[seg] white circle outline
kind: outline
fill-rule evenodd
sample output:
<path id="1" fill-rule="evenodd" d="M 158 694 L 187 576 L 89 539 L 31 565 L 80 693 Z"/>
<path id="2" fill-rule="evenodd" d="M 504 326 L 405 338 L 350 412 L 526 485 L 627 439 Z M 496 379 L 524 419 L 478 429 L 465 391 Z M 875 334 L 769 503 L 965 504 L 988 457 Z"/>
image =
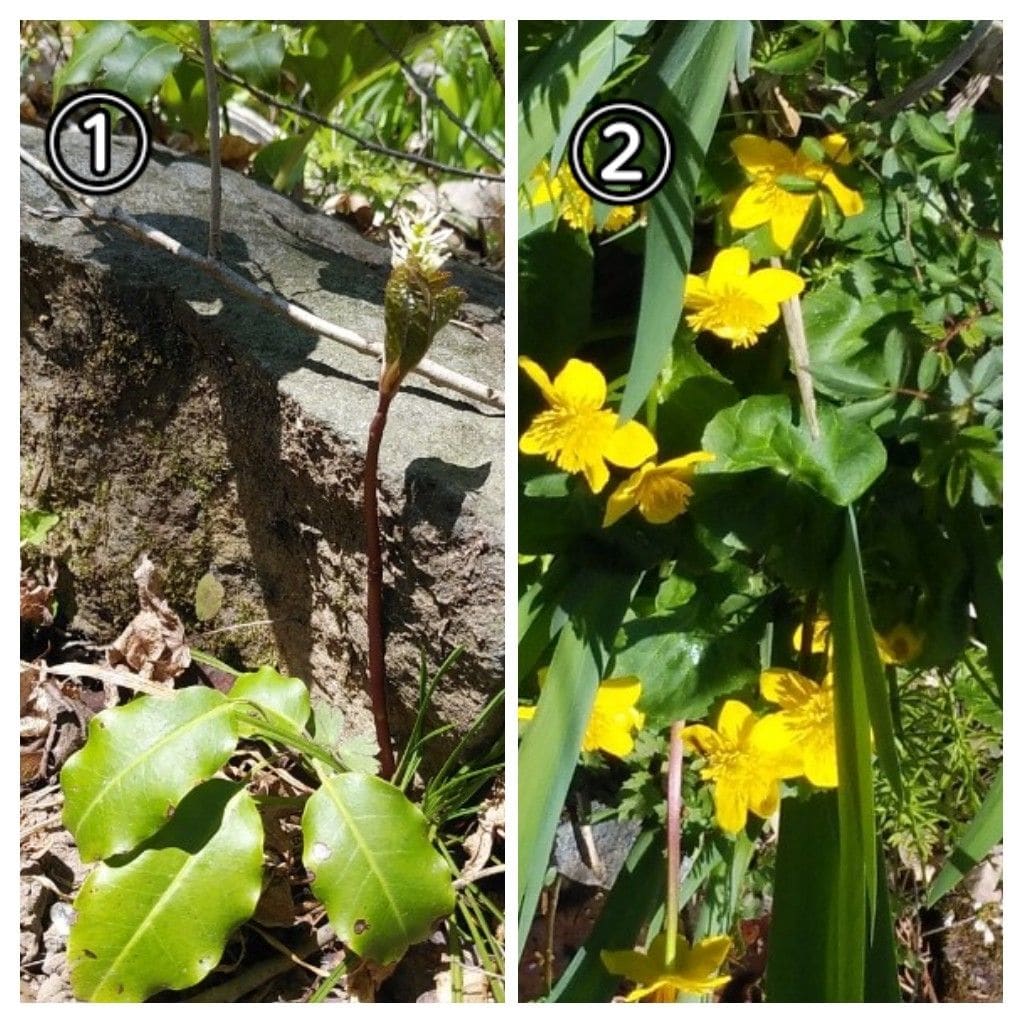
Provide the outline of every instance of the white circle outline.
<path id="1" fill-rule="evenodd" d="M 149 130 L 141 111 L 130 99 L 119 93 L 107 90 L 90 90 L 72 97 L 60 106 L 46 126 L 46 155 L 51 168 L 63 182 L 79 191 L 94 195 L 109 194 L 123 189 L 134 183 L 144 170 L 150 156 L 151 142 Z M 131 118 L 137 130 L 138 146 L 133 160 L 118 177 L 102 184 L 97 184 L 80 177 L 68 168 L 56 144 L 60 127 L 72 112 L 85 103 L 104 103 L 116 107 Z"/>
<path id="2" fill-rule="evenodd" d="M 580 187 L 590 196 L 612 205 L 621 205 L 639 202 L 647 198 L 660 189 L 671 170 L 674 160 L 674 149 L 670 134 L 659 116 L 652 110 L 642 104 L 626 101 L 613 101 L 596 108 L 576 124 L 570 136 L 569 153 L 570 168 Z M 635 192 L 614 193 L 602 190 L 591 181 L 582 164 L 582 143 L 587 131 L 596 120 L 613 111 L 629 111 L 654 127 L 663 142 L 664 156 L 657 174 L 650 184 Z"/>

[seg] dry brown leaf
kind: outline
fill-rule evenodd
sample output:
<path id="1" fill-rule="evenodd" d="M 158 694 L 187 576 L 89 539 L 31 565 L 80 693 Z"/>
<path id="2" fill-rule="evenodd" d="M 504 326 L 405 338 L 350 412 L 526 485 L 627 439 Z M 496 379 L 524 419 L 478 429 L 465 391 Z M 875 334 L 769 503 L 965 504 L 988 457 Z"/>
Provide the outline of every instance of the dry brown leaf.
<path id="1" fill-rule="evenodd" d="M 148 555 L 144 555 L 133 575 L 138 587 L 141 610 L 108 650 L 106 659 L 111 667 L 126 666 L 145 680 L 166 684 L 169 689 L 174 679 L 187 669 L 191 662 L 190 650 L 186 644 L 183 623 L 164 598 L 158 571 Z"/>
<path id="2" fill-rule="evenodd" d="M 259 150 L 259 145 L 237 135 L 228 134 L 221 137 L 220 144 L 220 156 L 222 165 L 237 171 L 242 171 L 246 169 L 253 154 Z"/>
<path id="3" fill-rule="evenodd" d="M 51 566 L 47 573 L 48 577 L 46 583 L 40 583 L 33 574 L 27 571 L 22 571 L 20 582 L 20 621 L 39 627 L 53 624 L 53 616 L 50 606 L 57 580 L 56 570 Z"/>
<path id="4" fill-rule="evenodd" d="M 496 838 L 503 838 L 505 827 L 505 811 L 504 788 L 500 783 L 496 783 L 490 795 L 481 805 L 478 812 L 476 829 L 462 842 L 468 858 L 460 873 L 460 877 L 471 881 L 485 868 L 490 858 Z"/>

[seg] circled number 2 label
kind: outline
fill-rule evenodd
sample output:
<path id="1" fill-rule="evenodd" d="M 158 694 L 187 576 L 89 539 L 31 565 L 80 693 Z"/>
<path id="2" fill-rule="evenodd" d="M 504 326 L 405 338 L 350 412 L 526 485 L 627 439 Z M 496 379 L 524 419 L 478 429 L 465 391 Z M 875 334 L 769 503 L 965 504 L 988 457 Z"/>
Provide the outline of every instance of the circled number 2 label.
<path id="1" fill-rule="evenodd" d="M 612 205 L 620 205 L 636 203 L 651 197 L 664 185 L 672 169 L 675 154 L 672 137 L 661 117 L 649 107 L 633 101 L 613 101 L 594 108 L 575 125 L 570 135 L 568 149 L 570 168 L 579 185 L 593 198 Z M 605 144 L 601 158 L 592 169 L 588 168 L 584 155 L 589 143 L 599 140 Z M 616 147 L 607 153 L 608 144 Z"/>

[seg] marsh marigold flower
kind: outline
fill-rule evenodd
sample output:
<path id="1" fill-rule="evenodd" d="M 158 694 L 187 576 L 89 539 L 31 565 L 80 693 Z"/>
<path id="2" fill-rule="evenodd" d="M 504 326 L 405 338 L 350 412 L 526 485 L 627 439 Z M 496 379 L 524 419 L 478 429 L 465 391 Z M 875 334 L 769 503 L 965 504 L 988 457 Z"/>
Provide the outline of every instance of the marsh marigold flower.
<path id="1" fill-rule="evenodd" d="M 769 222 L 773 241 L 781 250 L 789 250 L 814 203 L 818 201 L 817 190 L 791 191 L 785 186 L 798 179 L 827 188 L 844 216 L 849 217 L 861 213 L 865 207 L 860 193 L 848 187 L 837 177 L 830 164 L 814 161 L 799 151 L 795 152 L 781 142 L 745 133 L 732 141 L 731 149 L 752 181 L 740 195 L 729 215 L 730 225 L 739 230 L 748 230 Z M 819 140 L 831 164 L 848 165 L 854 159 L 845 136 L 834 134 Z"/>
<path id="2" fill-rule="evenodd" d="M 748 811 L 767 819 L 777 810 L 780 798 L 779 780 L 802 774 L 802 762 L 776 728 L 766 732 L 762 723 L 743 702 L 729 699 L 722 707 L 715 731 L 705 725 L 686 726 L 681 733 L 688 751 L 699 753 L 707 760 L 700 777 L 714 783 L 713 795 L 717 824 L 726 832 L 735 834 L 745 827 Z"/>
<path id="3" fill-rule="evenodd" d="M 762 672 L 760 678 L 761 695 L 768 701 L 779 706 L 782 710 L 764 717 L 761 722 L 762 737 L 777 747 L 790 747 L 802 764 L 802 772 L 813 785 L 826 788 L 837 786 L 838 782 L 834 716 L 834 693 L 832 677 L 828 673 L 821 685 L 793 670 L 773 668 Z"/>
<path id="4" fill-rule="evenodd" d="M 526 357 L 520 357 L 519 365 L 540 389 L 550 408 L 538 414 L 520 440 L 519 447 L 523 454 L 544 456 L 566 472 L 583 473 L 594 494 L 602 491 L 610 476 L 606 461 L 627 470 L 636 468 L 656 454 L 657 444 L 647 428 L 633 420 L 619 426 L 616 412 L 604 408 L 607 392 L 606 380 L 596 366 L 571 358 L 552 382 L 541 366 Z"/>
<path id="5" fill-rule="evenodd" d="M 634 748 L 634 733 L 643 727 L 645 716 L 635 706 L 641 695 L 641 684 L 636 677 L 622 677 L 604 681 L 599 685 L 594 703 L 581 744 L 581 752 L 605 751 L 620 758 L 628 755 Z M 528 721 L 533 719 L 536 707 L 519 707 L 518 719 Z"/>
<path id="6" fill-rule="evenodd" d="M 875 641 L 882 663 L 892 665 L 902 665 L 914 660 L 920 653 L 923 647 L 923 636 L 907 624 L 899 623 L 886 633 L 874 632 Z M 815 621 L 812 639 L 812 653 L 825 653 L 830 645 L 831 624 L 827 615 L 819 615 Z M 801 648 L 802 626 L 797 626 L 792 638 L 794 650 L 799 652 Z"/>
<path id="7" fill-rule="evenodd" d="M 568 164 L 562 163 L 555 175 L 551 175 L 549 162 L 545 160 L 532 173 L 527 183 L 527 199 L 530 205 L 552 204 L 558 211 L 560 218 L 570 226 L 590 234 L 595 230 L 596 224 L 593 200 L 578 184 Z M 601 230 L 605 232 L 617 231 L 631 223 L 635 216 L 635 208 L 631 206 L 618 206 L 613 208 Z"/>
<path id="8" fill-rule="evenodd" d="M 721 251 L 716 255 L 709 271 L 701 276 L 688 274 L 684 286 L 684 309 L 693 311 L 685 320 L 694 331 L 708 331 L 730 342 L 733 347 L 748 347 L 756 343 L 760 334 L 779 319 L 780 303 L 798 295 L 804 289 L 804 282 L 797 274 L 783 269 L 767 268 L 750 273 L 750 255 L 744 247 L 733 247 Z"/>
<path id="9" fill-rule="evenodd" d="M 825 653 L 829 647 L 831 626 L 829 617 L 825 615 L 818 615 L 813 623 L 811 645 L 811 653 Z M 799 624 L 794 631 L 792 638 L 793 649 L 798 653 L 802 650 L 803 625 Z"/>
<path id="10" fill-rule="evenodd" d="M 729 982 L 729 976 L 719 972 L 731 945 L 728 936 L 714 936 L 697 941 L 692 948 L 683 936 L 678 936 L 675 959 L 669 964 L 665 964 L 666 934 L 661 932 L 654 940 L 646 953 L 629 950 L 601 951 L 601 959 L 608 972 L 629 978 L 638 986 L 626 996 L 626 1001 L 674 1002 L 678 994 L 705 995 Z"/>
<path id="11" fill-rule="evenodd" d="M 646 463 L 613 491 L 609 498 L 603 525 L 607 527 L 615 523 L 635 507 L 648 522 L 655 524 L 667 523 L 684 512 L 693 493 L 690 483 L 700 463 L 715 459 L 710 452 L 699 451 L 657 465 L 652 462 Z"/>

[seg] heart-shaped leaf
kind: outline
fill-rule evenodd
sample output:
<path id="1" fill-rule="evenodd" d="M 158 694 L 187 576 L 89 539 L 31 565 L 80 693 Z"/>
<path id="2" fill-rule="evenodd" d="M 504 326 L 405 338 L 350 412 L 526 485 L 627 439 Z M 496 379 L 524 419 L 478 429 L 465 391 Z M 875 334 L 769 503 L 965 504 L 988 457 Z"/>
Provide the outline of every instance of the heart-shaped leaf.
<path id="1" fill-rule="evenodd" d="M 262 887 L 263 831 L 259 813 L 250 795 L 233 783 L 218 779 L 201 784 L 183 799 L 172 819 L 129 861 L 117 865 L 101 864 L 88 876 L 74 904 L 76 918 L 69 937 L 68 956 L 74 993 L 81 1000 L 112 1002 L 139 1002 L 164 989 L 180 990 L 200 982 L 219 961 L 230 933 L 254 913 Z"/>
<path id="2" fill-rule="evenodd" d="M 87 744 L 67 761 L 60 776 L 65 799 L 64 823 L 76 840 L 83 861 L 99 860 L 132 849 L 158 829 L 186 793 L 221 767 L 233 753 L 238 739 L 231 703 L 216 690 L 196 686 L 177 691 L 167 698 L 146 696 L 101 713 L 90 721 Z"/>
<path id="3" fill-rule="evenodd" d="M 399 960 L 411 944 L 425 940 L 434 924 L 454 909 L 454 891 L 448 866 L 429 842 L 427 822 L 420 810 L 395 787 L 379 778 L 361 773 L 326 774 L 321 788 L 309 798 L 302 819 L 304 842 L 303 862 L 314 877 L 312 891 L 324 904 L 336 935 L 355 953 L 382 965 Z"/>
<path id="4" fill-rule="evenodd" d="M 793 424 L 789 399 L 783 395 L 750 397 L 716 415 L 705 429 L 701 447 L 717 456 L 712 466 L 715 473 L 736 473 L 766 467 L 790 476 L 811 487 L 836 505 L 847 506 L 865 492 L 886 467 L 886 451 L 879 437 L 867 426 L 843 419 L 833 407 L 822 405 L 818 410 L 821 436 L 814 442 L 805 427 Z"/>

